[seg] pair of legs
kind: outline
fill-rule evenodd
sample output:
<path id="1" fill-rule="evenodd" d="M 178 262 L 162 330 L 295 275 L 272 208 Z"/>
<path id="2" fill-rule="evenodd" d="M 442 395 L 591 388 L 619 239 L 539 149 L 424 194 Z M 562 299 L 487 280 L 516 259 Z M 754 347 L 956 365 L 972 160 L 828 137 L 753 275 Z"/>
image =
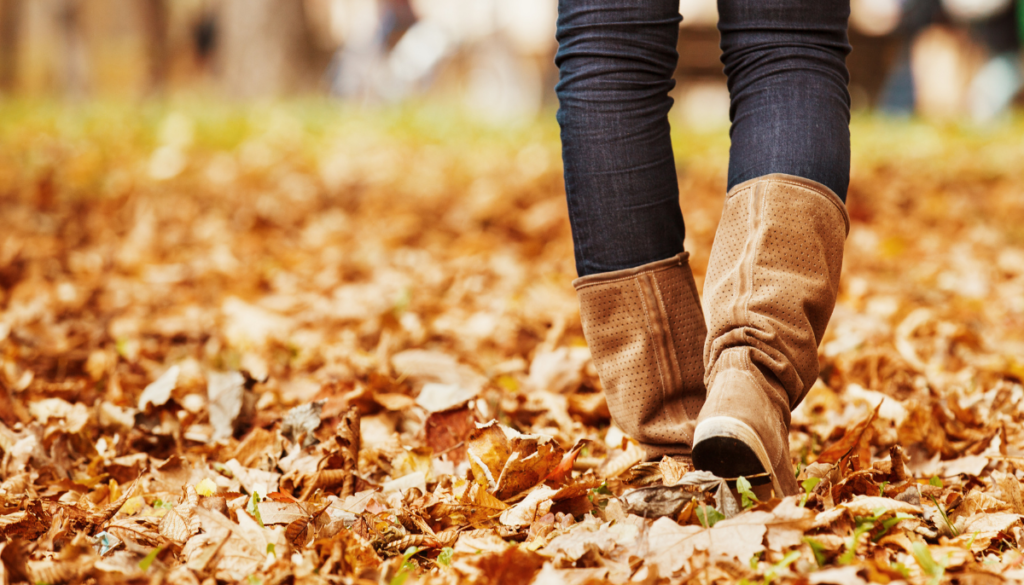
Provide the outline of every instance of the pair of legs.
<path id="1" fill-rule="evenodd" d="M 683 248 L 684 228 L 668 122 L 680 18 L 678 0 L 559 0 L 558 31 L 559 100 L 566 190 L 574 240 L 583 324 L 616 421 L 653 455 L 693 452 L 695 464 L 720 474 L 771 475 L 777 491 L 793 492 L 795 480 L 775 477 L 791 471 L 787 444 L 789 414 L 817 378 L 817 346 L 834 305 L 848 220 L 844 204 L 849 178 L 849 102 L 847 69 L 849 0 L 719 0 L 721 43 L 731 99 L 731 138 L 728 195 L 705 282 L 706 324 Z"/>

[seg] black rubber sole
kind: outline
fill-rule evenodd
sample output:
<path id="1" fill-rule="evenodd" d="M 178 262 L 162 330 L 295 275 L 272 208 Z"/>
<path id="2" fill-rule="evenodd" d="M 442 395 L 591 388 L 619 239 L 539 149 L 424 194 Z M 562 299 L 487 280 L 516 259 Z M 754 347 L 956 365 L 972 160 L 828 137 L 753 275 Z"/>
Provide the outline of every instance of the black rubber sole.
<path id="1" fill-rule="evenodd" d="M 762 485 L 771 483 L 770 472 L 763 467 L 753 450 L 740 440 L 730 437 L 718 436 L 705 439 L 697 443 L 692 450 L 692 458 L 695 469 L 709 471 L 719 477 L 730 480 L 734 480 L 740 476 L 744 477 L 753 485 Z"/>

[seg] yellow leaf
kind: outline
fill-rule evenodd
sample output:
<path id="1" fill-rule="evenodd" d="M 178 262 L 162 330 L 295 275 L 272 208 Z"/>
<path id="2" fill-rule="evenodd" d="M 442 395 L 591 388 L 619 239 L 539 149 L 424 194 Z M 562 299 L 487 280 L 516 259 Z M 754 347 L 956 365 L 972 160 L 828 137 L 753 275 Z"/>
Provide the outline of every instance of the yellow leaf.
<path id="1" fill-rule="evenodd" d="M 204 496 L 210 496 L 216 493 L 218 488 L 216 484 L 211 480 L 209 478 L 205 478 L 197 484 L 196 491 L 199 495 Z"/>
<path id="2" fill-rule="evenodd" d="M 136 497 L 129 498 L 122 506 L 119 511 L 121 513 L 129 516 L 137 514 L 145 505 L 145 502 L 142 496 L 134 496 Z"/>

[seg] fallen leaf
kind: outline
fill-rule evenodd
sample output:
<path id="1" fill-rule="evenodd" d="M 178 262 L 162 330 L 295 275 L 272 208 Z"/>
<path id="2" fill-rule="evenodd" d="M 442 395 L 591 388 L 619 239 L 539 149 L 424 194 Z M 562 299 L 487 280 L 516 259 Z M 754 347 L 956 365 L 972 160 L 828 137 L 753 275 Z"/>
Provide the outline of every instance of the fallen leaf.
<path id="1" fill-rule="evenodd" d="M 204 478 L 196 485 L 195 489 L 199 496 L 210 496 L 214 494 L 218 491 L 217 484 L 208 478 Z"/>
<path id="2" fill-rule="evenodd" d="M 610 525 L 597 522 L 585 521 L 574 524 L 567 532 L 552 539 L 540 552 L 547 556 L 558 557 L 564 561 L 575 562 L 589 552 L 596 551 L 603 555 L 611 555 L 617 546 L 626 547 L 633 547 L 636 543 L 641 530 L 635 525 L 626 523 Z"/>
<path id="3" fill-rule="evenodd" d="M 836 463 L 857 449 L 863 450 L 865 446 L 861 444 L 872 423 L 877 416 L 882 403 L 879 403 L 868 417 L 846 431 L 841 439 L 828 447 L 818 455 L 815 462 L 822 463 Z"/>
<path id="4" fill-rule="evenodd" d="M 159 525 L 159 534 L 168 539 L 183 544 L 193 536 L 199 533 L 202 526 L 197 514 L 199 495 L 196 489 L 189 486 L 184 486 L 181 501 L 165 514 Z"/>
<path id="5" fill-rule="evenodd" d="M 767 530 L 764 524 L 757 521 L 764 517 L 746 514 L 727 520 L 722 520 L 709 530 L 698 526 L 680 526 L 668 518 L 662 518 L 654 522 L 648 531 L 646 536 L 650 552 L 644 555 L 645 562 L 658 568 L 659 575 L 667 576 L 672 575 L 684 568 L 689 560 L 698 552 L 706 552 L 712 557 L 722 557 L 736 559 L 745 562 L 755 554 L 764 550 L 762 542 Z"/>
<path id="6" fill-rule="evenodd" d="M 694 471 L 692 462 L 684 462 L 677 458 L 669 456 L 664 456 L 659 463 L 659 469 L 662 473 L 663 481 L 666 486 L 671 486 L 675 485 L 689 472 Z"/>
<path id="7" fill-rule="evenodd" d="M 782 552 L 789 548 L 798 546 L 802 543 L 805 533 L 815 525 L 815 512 L 800 505 L 800 496 L 791 496 L 784 499 L 770 511 L 770 516 L 765 519 L 765 524 L 767 528 L 767 535 L 766 540 L 770 551 Z"/>
<path id="8" fill-rule="evenodd" d="M 243 376 L 237 372 L 220 373 L 211 371 L 207 376 L 208 380 L 208 386 L 207 390 L 209 405 L 209 419 L 215 430 L 211 440 L 217 441 L 231 436 L 234 431 L 236 419 L 242 411 L 245 380 Z"/>
<path id="9" fill-rule="evenodd" d="M 552 505 L 551 497 L 558 492 L 546 486 L 540 486 L 532 491 L 520 502 L 500 514 L 499 521 L 505 526 L 528 526 L 536 519 L 548 513 Z"/>
<path id="10" fill-rule="evenodd" d="M 942 477 L 949 477 L 964 474 L 971 476 L 975 476 L 980 475 L 989 462 L 989 458 L 982 456 L 965 456 L 957 459 L 942 462 Z"/>
<path id="11" fill-rule="evenodd" d="M 181 369 L 178 365 L 172 366 L 156 380 L 148 385 L 139 397 L 139 410 L 145 411 L 149 405 L 158 406 L 162 406 L 170 399 L 171 393 L 176 387 Z"/>
<path id="12" fill-rule="evenodd" d="M 623 494 L 621 498 L 625 504 L 628 512 L 641 517 L 653 519 L 663 517 L 676 518 L 686 505 L 701 495 L 699 490 L 689 489 L 683 486 L 656 486 L 632 490 Z"/>
<path id="13" fill-rule="evenodd" d="M 476 397 L 477 392 L 465 389 L 459 386 L 450 384 L 426 383 L 415 400 L 415 404 L 430 413 L 441 412 L 459 407 Z"/>
<path id="14" fill-rule="evenodd" d="M 1021 487 L 1020 482 L 1014 475 L 1007 473 L 993 472 L 992 477 L 995 483 L 999 486 L 1000 492 L 1000 499 L 1010 505 L 1013 512 L 1019 515 L 1024 515 L 1024 491 Z"/>
<path id="15" fill-rule="evenodd" d="M 321 417 L 324 401 L 318 401 L 295 407 L 288 411 L 282 422 L 281 429 L 281 434 L 293 443 L 300 444 L 304 447 L 314 444 L 316 440 L 314 433 L 319 427 L 321 423 Z"/>
<path id="16" fill-rule="evenodd" d="M 846 567 L 836 567 L 828 568 L 808 574 L 808 582 L 814 585 L 866 585 L 867 581 L 860 577 L 859 572 L 863 569 L 855 566 L 850 566 Z"/>

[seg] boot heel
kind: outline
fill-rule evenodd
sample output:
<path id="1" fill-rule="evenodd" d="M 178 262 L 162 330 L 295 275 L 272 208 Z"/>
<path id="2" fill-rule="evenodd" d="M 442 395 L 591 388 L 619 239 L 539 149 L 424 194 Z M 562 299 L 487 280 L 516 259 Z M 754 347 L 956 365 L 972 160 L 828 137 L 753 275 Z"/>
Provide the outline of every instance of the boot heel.
<path id="1" fill-rule="evenodd" d="M 765 447 L 755 431 L 745 423 L 735 418 L 726 416 L 715 416 L 700 422 L 696 428 L 692 453 L 695 468 L 709 471 L 720 477 L 731 480 L 743 475 L 753 486 L 770 482 L 778 497 L 785 494 L 773 472 L 770 458 Z"/>

